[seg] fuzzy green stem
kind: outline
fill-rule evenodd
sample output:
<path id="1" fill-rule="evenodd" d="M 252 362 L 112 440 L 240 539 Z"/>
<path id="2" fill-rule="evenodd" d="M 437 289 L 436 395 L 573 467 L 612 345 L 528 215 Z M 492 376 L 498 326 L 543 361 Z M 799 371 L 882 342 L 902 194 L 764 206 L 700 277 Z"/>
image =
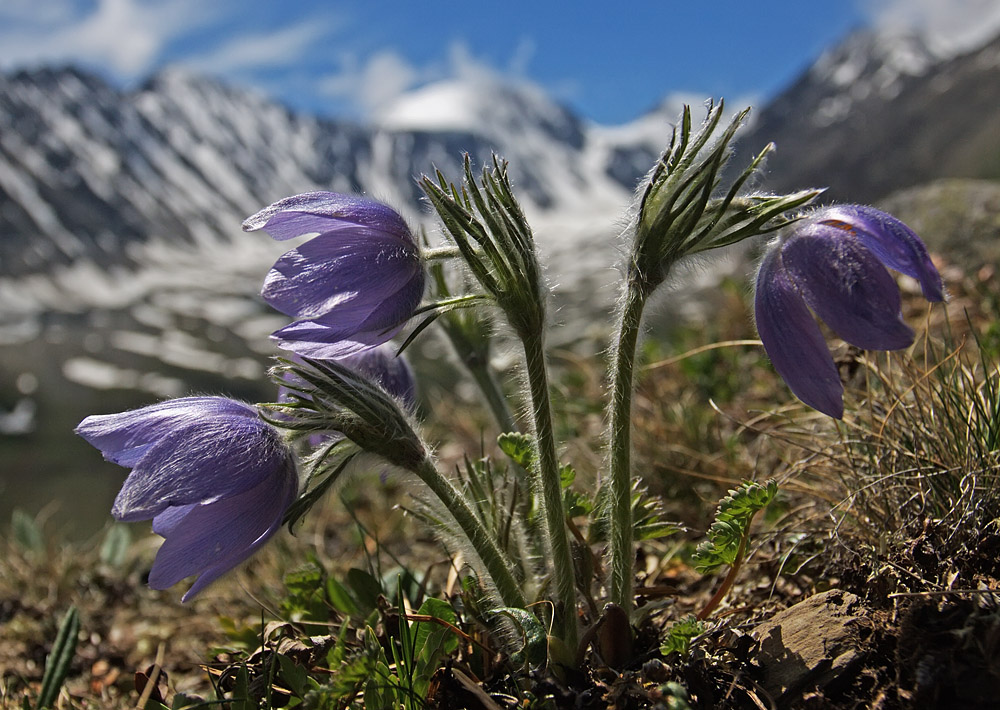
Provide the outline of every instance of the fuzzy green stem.
<path id="1" fill-rule="evenodd" d="M 640 279 L 630 279 L 625 296 L 613 366 L 610 442 L 610 472 L 611 500 L 608 513 L 608 525 L 610 545 L 610 601 L 616 604 L 630 616 L 633 605 L 633 573 L 634 557 L 633 542 L 631 454 L 631 411 L 635 357 L 643 311 L 650 291 Z"/>
<path id="2" fill-rule="evenodd" d="M 460 257 L 461 253 L 460 248 L 453 246 L 445 246 L 443 247 L 427 248 L 421 251 L 421 257 L 426 261 L 434 261 L 451 259 Z"/>
<path id="3" fill-rule="evenodd" d="M 479 388 L 499 428 L 501 433 L 520 431 L 511 412 L 508 401 L 489 364 L 489 337 L 483 332 L 470 332 L 454 314 L 446 314 L 441 323 L 443 330 L 450 341 L 456 354 Z"/>
<path id="4" fill-rule="evenodd" d="M 481 358 L 476 358 L 472 361 L 465 360 L 466 367 L 476 382 L 484 397 L 502 433 L 519 431 L 519 427 L 514 419 L 506 397 L 501 388 L 488 363 L 483 362 Z"/>
<path id="5" fill-rule="evenodd" d="M 531 402 L 537 458 L 533 470 L 547 527 L 552 564 L 552 571 L 557 600 L 554 623 L 555 633 L 568 648 L 575 649 L 577 644 L 577 633 L 575 577 L 562 501 L 562 491 L 555 442 L 543 344 L 540 335 L 521 337 L 524 349 Z"/>
<path id="6" fill-rule="evenodd" d="M 525 608 L 527 603 L 502 552 L 479 518 L 475 514 L 458 489 L 440 473 L 430 459 L 425 459 L 413 471 L 428 487 L 455 519 L 479 557 L 498 592 L 504 605 L 516 608 Z"/>

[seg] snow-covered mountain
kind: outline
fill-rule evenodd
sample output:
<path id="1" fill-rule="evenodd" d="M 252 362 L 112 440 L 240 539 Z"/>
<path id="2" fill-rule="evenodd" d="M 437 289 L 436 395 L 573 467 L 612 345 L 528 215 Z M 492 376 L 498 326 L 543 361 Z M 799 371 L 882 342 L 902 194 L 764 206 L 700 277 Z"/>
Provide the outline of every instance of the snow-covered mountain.
<path id="1" fill-rule="evenodd" d="M 779 149 L 769 162 L 768 188 L 777 191 L 813 186 L 829 186 L 826 199 L 846 201 L 873 202 L 894 191 L 940 177 L 1000 179 L 1000 37 L 981 47 L 960 55 L 943 55 L 921 37 L 906 33 L 861 31 L 823 54 L 804 75 L 757 113 L 756 121 L 740 142 L 747 155 L 773 140 Z"/>
<path id="2" fill-rule="evenodd" d="M 799 101 L 805 100 L 814 105 L 814 110 L 809 117 L 811 123 L 823 127 L 845 118 L 856 104 L 874 96 L 886 101 L 895 98 L 910 79 L 921 77 L 942 60 L 923 36 L 911 32 L 881 33 L 865 30 L 851 35 L 842 43 L 824 52 L 802 79 L 801 85 L 808 88 L 812 96 L 798 96 Z"/>
<path id="3" fill-rule="evenodd" d="M 119 92 L 92 75 L 68 67 L 0 75 L 0 218 L 0 275 L 25 275 L 90 258 L 105 264 L 134 263 L 143 244 L 160 241 L 199 244 L 235 235 L 244 216 L 287 194 L 318 188 L 369 193 L 391 203 L 407 215 L 419 220 L 421 195 L 414 178 L 437 167 L 457 180 L 464 151 L 482 162 L 495 150 L 511 160 L 511 171 L 527 210 L 535 214 L 621 209 L 641 171 L 623 175 L 613 151 L 640 149 L 654 155 L 658 148 L 646 137 L 624 136 L 617 146 L 590 136 L 592 128 L 534 88 L 453 82 L 430 86 L 403 98 L 397 107 L 370 126 L 297 115 L 259 95 L 179 71 L 165 71 L 134 92 Z M 657 143 L 667 142 L 670 124 L 662 119 Z"/>
<path id="4" fill-rule="evenodd" d="M 316 189 L 365 193 L 392 204 L 415 224 L 423 223 L 436 234 L 415 178 L 439 168 L 452 180 L 460 180 L 465 151 L 482 166 L 494 151 L 508 159 L 514 185 L 536 232 L 541 251 L 551 258 L 550 280 L 557 289 L 607 289 L 619 256 L 614 237 L 635 185 L 669 139 L 672 115 L 656 110 L 630 128 L 607 129 L 584 122 L 535 87 L 503 84 L 494 79 L 444 82 L 407 94 L 369 126 L 296 114 L 261 95 L 178 70 L 164 71 L 134 91 L 119 91 L 91 74 L 70 67 L 41 69 L 0 76 L 0 206 L 0 316 L 105 307 L 128 307 L 163 289 L 214 284 L 221 290 L 254 294 L 270 263 L 284 249 L 261 234 L 244 235 L 239 228 L 243 218 L 285 195 Z"/>
<path id="5" fill-rule="evenodd" d="M 366 125 L 296 114 L 263 96 L 178 70 L 164 71 L 134 91 L 120 91 L 97 77 L 70 67 L 0 75 L 0 310 L 86 307 L 154 288 L 171 268 L 183 277 L 212 265 L 221 280 L 240 270 L 259 274 L 278 249 L 259 236 L 239 232 L 241 219 L 282 196 L 312 189 L 363 192 L 391 203 L 415 223 L 428 220 L 415 177 L 438 168 L 454 180 L 460 177 L 463 152 L 482 165 L 494 150 L 509 159 L 515 187 L 534 226 L 543 252 L 568 255 L 551 276 L 558 287 L 587 272 L 608 271 L 614 255 L 617 222 L 639 177 L 649 169 L 668 140 L 681 98 L 675 96 L 629 124 L 609 127 L 586 122 L 533 86 L 506 84 L 487 76 L 431 84 L 401 97 Z M 778 190 L 829 184 L 833 197 L 871 201 L 891 189 L 939 175 L 982 177 L 996 171 L 1000 116 L 999 41 L 966 56 L 943 59 L 916 35 L 858 32 L 827 52 L 783 94 L 757 112 L 740 145 L 748 153 L 773 140 L 778 145 L 765 187 Z M 705 97 L 686 96 L 688 103 L 700 104 Z"/>
<path id="6" fill-rule="evenodd" d="M 582 337 L 594 310 L 612 302 L 618 216 L 630 200 L 635 183 L 670 137 L 668 117 L 649 117 L 642 131 L 606 135 L 536 90 L 481 82 L 430 87 L 404 98 L 394 112 L 370 126 L 294 114 L 265 97 L 179 71 L 165 71 L 134 91 L 120 91 L 95 76 L 71 67 L 0 74 L 0 436 L 18 436 L 23 449 L 6 448 L 0 458 L 0 518 L 11 500 L 34 510 L 51 498 L 110 499 L 117 484 L 113 472 L 98 480 L 71 428 L 89 413 L 122 410 L 161 398 L 208 391 L 263 402 L 275 395 L 265 373 L 275 349 L 267 334 L 288 322 L 257 297 L 266 271 L 287 245 L 240 231 L 241 220 L 277 199 L 314 188 L 367 193 L 392 205 L 436 235 L 415 178 L 438 167 L 452 180 L 460 180 L 465 151 L 481 166 L 495 150 L 509 159 L 512 179 L 550 264 L 547 274 L 556 291 L 587 293 L 588 317 L 559 337 Z M 42 480 L 4 474 L 29 468 L 60 473 Z M 69 495 L 64 481 L 74 473 L 87 492 Z M 644 155 L 631 169 L 623 169 L 619 154 Z M 108 503 L 98 500 L 97 520 L 104 520 Z M 416 348 L 435 346 L 433 339 L 421 339 Z M 568 320 L 568 308 L 561 308 L 555 317 Z"/>

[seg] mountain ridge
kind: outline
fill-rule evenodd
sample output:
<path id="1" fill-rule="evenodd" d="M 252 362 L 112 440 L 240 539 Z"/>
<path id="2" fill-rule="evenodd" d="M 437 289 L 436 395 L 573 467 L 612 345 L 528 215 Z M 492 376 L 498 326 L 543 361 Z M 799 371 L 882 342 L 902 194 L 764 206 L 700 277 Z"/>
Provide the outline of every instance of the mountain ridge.
<path id="1" fill-rule="evenodd" d="M 98 267 L 136 267 L 154 250 L 216 249 L 241 237 L 237 226 L 246 215 L 285 195 L 313 189 L 366 193 L 390 203 L 418 225 L 427 219 L 416 177 L 437 168 L 457 181 L 465 151 L 481 166 L 495 150 L 510 160 L 512 179 L 533 225 L 554 251 L 588 252 L 576 244 L 607 244 L 639 178 L 650 168 L 669 139 L 677 107 L 670 98 L 628 124 L 603 127 L 580 118 L 533 86 L 447 82 L 424 87 L 400 98 L 395 116 L 385 115 L 370 125 L 297 113 L 263 95 L 182 70 L 166 68 L 132 90 L 118 90 L 99 77 L 75 67 L 45 68 L 0 74 L 0 198 L 0 278 L 38 276 L 88 260 Z M 778 143 L 762 187 L 775 192 L 828 184 L 827 198 L 873 202 L 890 191 L 936 177 L 998 178 L 1000 165 L 1000 38 L 968 54 L 944 58 L 918 36 L 864 33 L 853 34 L 821 56 L 799 79 L 757 112 L 739 139 L 735 168 L 770 141 Z M 442 112 L 443 96 L 453 103 L 451 123 L 432 120 L 427 108 Z M 595 247 L 594 266 L 608 255 Z"/>
<path id="2" fill-rule="evenodd" d="M 751 154 L 773 140 L 779 148 L 769 161 L 767 188 L 778 192 L 810 186 L 827 186 L 824 199 L 873 203 L 898 190 L 937 178 L 1000 179 L 1000 36 L 968 53 L 950 56 L 935 55 L 922 39 L 900 34 L 889 37 L 913 62 L 907 67 L 897 62 L 878 61 L 879 37 L 868 32 L 853 36 L 823 55 L 814 66 L 760 111 L 751 127 L 740 138 L 740 153 Z M 855 66 L 837 82 L 831 79 L 852 60 Z M 868 47 L 869 66 L 858 59 Z"/>

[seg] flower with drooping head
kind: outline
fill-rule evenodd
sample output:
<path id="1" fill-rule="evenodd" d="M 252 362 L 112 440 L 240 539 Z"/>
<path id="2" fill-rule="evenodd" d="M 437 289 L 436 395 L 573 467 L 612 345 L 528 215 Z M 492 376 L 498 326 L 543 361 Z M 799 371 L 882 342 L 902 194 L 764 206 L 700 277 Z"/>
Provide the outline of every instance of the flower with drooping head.
<path id="1" fill-rule="evenodd" d="M 817 210 L 792 225 L 789 231 L 768 246 L 756 278 L 755 315 L 758 333 L 775 368 L 799 400 L 831 417 L 843 417 L 843 385 L 813 313 L 847 342 L 865 350 L 895 350 L 910 346 L 915 334 L 902 320 L 900 291 L 886 266 L 918 280 L 927 301 L 944 300 L 942 281 L 921 239 L 897 218 L 873 208 L 856 205 L 838 205 Z"/>
<path id="2" fill-rule="evenodd" d="M 243 224 L 244 231 L 264 230 L 278 241 L 311 234 L 319 235 L 280 257 L 268 274 L 261 295 L 272 307 L 298 320 L 272 334 L 281 347 L 310 358 L 325 359 L 339 358 L 382 344 L 397 334 L 419 305 L 424 292 L 424 273 L 417 243 L 402 217 L 388 206 L 360 197 L 327 192 L 311 192 L 282 199 L 247 219 Z"/>
<path id="3" fill-rule="evenodd" d="M 247 559 L 279 529 L 285 512 L 297 494 L 298 480 L 291 452 L 276 429 L 261 418 L 253 406 L 222 397 L 204 396 L 176 399 L 117 414 L 87 416 L 75 430 L 110 461 L 132 469 L 115 500 L 111 514 L 118 520 L 128 522 L 152 518 L 153 531 L 165 538 L 149 574 L 149 586 L 155 589 L 165 589 L 196 573 L 198 578 L 181 600 L 186 601 L 223 574 Z"/>

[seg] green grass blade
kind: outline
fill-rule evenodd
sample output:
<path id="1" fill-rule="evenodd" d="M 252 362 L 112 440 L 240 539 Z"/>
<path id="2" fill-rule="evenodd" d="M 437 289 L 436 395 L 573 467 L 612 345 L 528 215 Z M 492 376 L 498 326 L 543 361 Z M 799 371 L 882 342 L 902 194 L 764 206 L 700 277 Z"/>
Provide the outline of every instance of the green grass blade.
<path id="1" fill-rule="evenodd" d="M 55 701 L 69 672 L 71 662 L 75 654 L 80 627 L 79 612 L 75 605 L 69 608 L 60 624 L 52 650 L 46 661 L 41 688 L 36 706 L 37 710 L 51 707 Z"/>

